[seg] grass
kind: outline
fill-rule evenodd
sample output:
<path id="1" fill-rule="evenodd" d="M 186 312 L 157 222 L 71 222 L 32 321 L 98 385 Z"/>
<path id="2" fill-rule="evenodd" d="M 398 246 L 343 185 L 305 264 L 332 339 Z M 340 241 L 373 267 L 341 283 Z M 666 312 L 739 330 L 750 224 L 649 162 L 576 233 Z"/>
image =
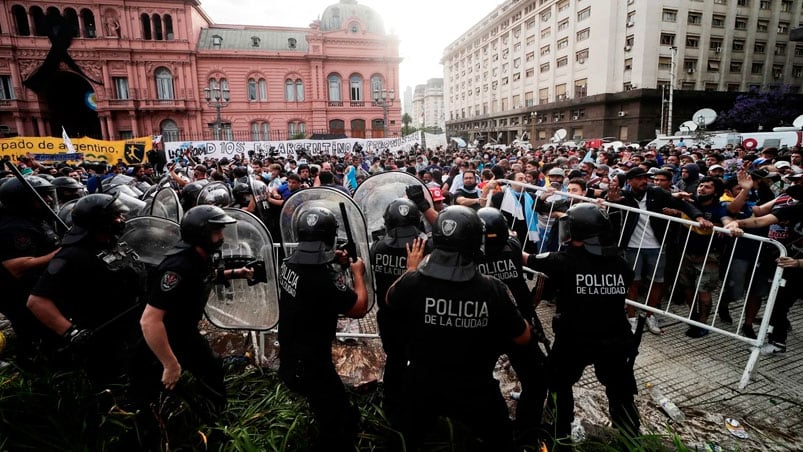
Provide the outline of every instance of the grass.
<path id="1" fill-rule="evenodd" d="M 46 379 L 34 378 L 10 366 L 0 370 L 0 451 L 104 451 L 135 450 L 136 435 L 140 434 L 133 409 L 123 401 L 121 387 L 95 392 L 74 374 L 57 374 Z M 303 398 L 287 389 L 274 371 L 250 367 L 231 370 L 227 377 L 229 400 L 227 407 L 214 424 L 204 423 L 197 401 L 193 403 L 176 396 L 164 398 L 157 408 L 162 436 L 161 450 L 211 450 L 228 452 L 297 451 L 309 450 L 317 436 L 317 427 Z M 350 395 L 359 408 L 362 421 L 356 447 L 360 451 L 405 450 L 401 434 L 390 426 L 381 407 L 381 389 L 374 385 L 351 390 Z M 575 450 L 586 451 L 630 451 L 688 450 L 673 432 L 660 435 L 646 435 L 633 440 L 611 435 L 586 440 Z M 438 438 L 428 444 L 427 451 L 465 451 L 465 429 L 442 418 Z M 182 382 L 190 393 L 195 382 L 190 378 Z M 540 450 L 536 446 L 525 450 Z"/>

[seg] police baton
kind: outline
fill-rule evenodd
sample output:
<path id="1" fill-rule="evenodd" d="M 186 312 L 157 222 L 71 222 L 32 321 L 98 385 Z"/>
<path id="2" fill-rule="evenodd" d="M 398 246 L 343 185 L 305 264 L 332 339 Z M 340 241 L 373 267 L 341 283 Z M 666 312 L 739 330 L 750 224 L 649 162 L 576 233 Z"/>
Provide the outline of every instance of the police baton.
<path id="1" fill-rule="evenodd" d="M 646 320 L 646 313 L 641 312 L 638 317 L 636 328 L 634 335 L 632 351 L 629 357 L 629 363 L 631 370 L 634 368 L 636 358 L 639 353 L 639 349 L 643 334 L 645 324 Z"/>
<path id="2" fill-rule="evenodd" d="M 62 227 L 64 231 L 71 229 L 58 215 L 37 191 L 32 186 L 28 180 L 24 177 L 16 166 L 8 158 L 3 160 L 8 168 L 23 185 L 25 187 L 42 203 L 51 215 L 58 225 Z"/>
<path id="3" fill-rule="evenodd" d="M 350 225 L 346 207 L 344 202 L 340 202 L 339 206 L 344 225 L 347 240 L 343 247 L 347 252 L 349 257 L 352 262 L 357 262 L 357 248 L 353 236 Z"/>

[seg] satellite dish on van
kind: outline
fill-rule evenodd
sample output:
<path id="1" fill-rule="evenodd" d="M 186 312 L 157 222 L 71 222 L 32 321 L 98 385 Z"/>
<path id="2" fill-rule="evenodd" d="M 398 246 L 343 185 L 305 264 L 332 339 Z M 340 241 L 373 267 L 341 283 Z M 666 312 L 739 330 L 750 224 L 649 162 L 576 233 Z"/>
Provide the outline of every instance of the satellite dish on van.
<path id="1" fill-rule="evenodd" d="M 558 129 L 555 133 L 554 135 L 558 140 L 562 140 L 566 137 L 568 133 L 566 129 Z"/>
<path id="2" fill-rule="evenodd" d="M 698 124 L 693 121 L 685 121 L 679 126 L 680 131 L 686 131 L 691 132 L 695 131 L 698 127 Z"/>
<path id="3" fill-rule="evenodd" d="M 717 116 L 716 112 L 712 109 L 708 108 L 703 108 L 694 113 L 692 121 L 699 125 L 703 125 L 707 126 L 711 124 L 716 120 Z"/>
<path id="4" fill-rule="evenodd" d="M 799 115 L 793 122 L 793 126 L 799 129 L 803 128 L 803 115 Z"/>

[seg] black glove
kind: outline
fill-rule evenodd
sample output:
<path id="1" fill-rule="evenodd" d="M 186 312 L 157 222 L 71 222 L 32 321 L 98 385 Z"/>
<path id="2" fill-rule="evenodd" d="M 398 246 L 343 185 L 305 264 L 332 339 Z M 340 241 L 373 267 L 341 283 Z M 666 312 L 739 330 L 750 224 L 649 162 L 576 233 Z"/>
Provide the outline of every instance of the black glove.
<path id="1" fill-rule="evenodd" d="M 424 187 L 421 185 L 411 185 L 406 187 L 405 191 L 407 196 L 411 201 L 415 203 L 418 208 L 422 213 L 431 207 L 424 194 Z"/>
<path id="2" fill-rule="evenodd" d="M 71 325 L 68 329 L 63 335 L 63 337 L 69 346 L 81 346 L 89 342 L 91 338 L 92 334 L 92 330 L 84 329 L 80 328 L 75 325 Z"/>
<path id="3" fill-rule="evenodd" d="M 255 285 L 259 283 L 267 283 L 267 273 L 264 261 L 252 261 L 244 266 L 250 268 L 254 270 L 253 278 L 248 280 L 247 285 L 251 286 Z"/>

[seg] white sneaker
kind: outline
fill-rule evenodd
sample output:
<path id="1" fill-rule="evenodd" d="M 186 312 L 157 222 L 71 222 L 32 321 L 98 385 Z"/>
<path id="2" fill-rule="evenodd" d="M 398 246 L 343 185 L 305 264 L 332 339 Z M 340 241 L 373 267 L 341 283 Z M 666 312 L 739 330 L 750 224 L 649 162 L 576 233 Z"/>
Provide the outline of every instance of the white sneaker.
<path id="1" fill-rule="evenodd" d="M 629 324 L 630 323 L 631 331 L 634 335 L 635 334 L 637 329 L 638 319 L 637 317 L 629 317 L 628 320 Z"/>
<path id="2" fill-rule="evenodd" d="M 762 346 L 760 353 L 763 355 L 771 355 L 785 352 L 786 348 L 785 344 L 779 344 L 770 342 Z"/>
<path id="3" fill-rule="evenodd" d="M 662 334 L 662 329 L 658 326 L 658 322 L 654 316 L 648 316 L 646 319 L 646 326 L 649 331 L 653 334 L 658 335 Z"/>

